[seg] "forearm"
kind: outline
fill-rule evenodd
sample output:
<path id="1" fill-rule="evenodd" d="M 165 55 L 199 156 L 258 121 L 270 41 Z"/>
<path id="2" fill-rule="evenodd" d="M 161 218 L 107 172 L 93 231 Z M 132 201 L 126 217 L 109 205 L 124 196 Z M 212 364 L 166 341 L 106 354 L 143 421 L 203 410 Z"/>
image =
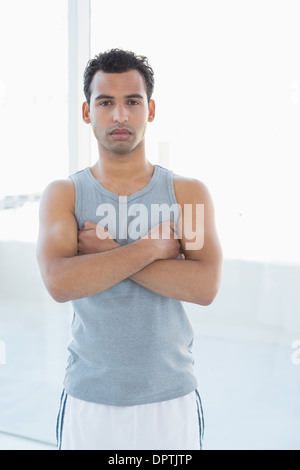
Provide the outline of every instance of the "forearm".
<path id="1" fill-rule="evenodd" d="M 131 276 L 131 279 L 142 286 L 158 294 L 178 300 L 204 305 L 209 305 L 213 300 L 218 290 L 220 279 L 220 273 L 215 268 L 200 261 L 174 259 L 170 260 L 159 260 L 154 262 Z"/>
<path id="2" fill-rule="evenodd" d="M 64 302 L 94 295 L 107 289 L 138 272 L 153 261 L 152 251 L 150 246 L 140 241 L 135 242 L 135 243 L 117 248 L 106 252 L 69 257 L 59 258 L 53 261 L 47 273 L 45 282 L 48 289 L 53 298 L 59 302 Z"/>

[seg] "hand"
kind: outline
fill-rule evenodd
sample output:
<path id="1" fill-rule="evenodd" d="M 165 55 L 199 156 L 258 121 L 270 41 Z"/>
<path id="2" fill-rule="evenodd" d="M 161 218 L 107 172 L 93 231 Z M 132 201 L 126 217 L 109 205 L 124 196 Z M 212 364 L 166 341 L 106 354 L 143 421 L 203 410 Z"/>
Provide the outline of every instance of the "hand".
<path id="1" fill-rule="evenodd" d="M 152 228 L 148 233 L 143 239 L 143 240 L 151 242 L 154 250 L 155 259 L 174 259 L 178 258 L 181 254 L 181 247 L 175 227 L 174 222 L 168 221 L 160 224 Z"/>
<path id="2" fill-rule="evenodd" d="M 113 241 L 112 235 L 100 225 L 98 225 L 92 222 L 88 221 L 84 226 L 84 228 L 78 232 L 78 253 L 79 255 L 95 253 L 104 252 L 116 248 L 120 246 L 114 239 Z"/>

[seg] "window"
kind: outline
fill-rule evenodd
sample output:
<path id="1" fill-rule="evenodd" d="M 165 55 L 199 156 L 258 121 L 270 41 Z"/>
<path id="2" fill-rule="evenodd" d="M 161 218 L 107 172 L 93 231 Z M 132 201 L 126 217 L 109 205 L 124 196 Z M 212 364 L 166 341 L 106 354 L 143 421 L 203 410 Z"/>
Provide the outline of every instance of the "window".
<path id="1" fill-rule="evenodd" d="M 67 56 L 66 1 L 41 2 L 37 0 L 22 1 L 16 0 L 10 2 L 0 1 L 0 44 L 1 52 L 0 75 L 0 120 L 1 132 L 0 149 L 2 170 L 0 174 L 0 197 L 1 239 L 35 240 L 37 227 L 36 212 L 40 193 L 51 180 L 66 176 L 68 168 L 67 124 Z"/>
<path id="2" fill-rule="evenodd" d="M 67 306 L 60 308 L 51 301 L 41 281 L 35 256 L 35 246 L 38 228 L 38 210 L 40 194 L 50 181 L 67 176 L 69 166 L 68 143 L 68 32 L 67 23 L 68 13 L 66 0 L 16 0 L 8 1 L 0 0 L 0 7 L 0 156 L 1 160 L 0 183 L 0 409 L 0 431 L 48 442 L 55 443 L 55 417 L 59 399 L 68 334 L 69 315 L 64 315 Z"/>

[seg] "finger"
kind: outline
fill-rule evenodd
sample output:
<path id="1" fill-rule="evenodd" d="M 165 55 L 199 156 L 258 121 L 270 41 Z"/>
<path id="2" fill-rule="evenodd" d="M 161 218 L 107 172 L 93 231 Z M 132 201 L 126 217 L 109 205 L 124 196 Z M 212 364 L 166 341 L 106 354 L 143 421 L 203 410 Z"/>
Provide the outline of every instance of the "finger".
<path id="1" fill-rule="evenodd" d="M 96 224 L 90 221 L 87 221 L 84 225 L 83 229 L 85 230 L 89 230 L 96 229 Z"/>
<path id="2" fill-rule="evenodd" d="M 174 235 L 175 240 L 176 239 L 179 239 L 180 238 L 178 233 L 177 226 L 174 221 L 171 221 L 170 224 L 170 228 L 172 231 Z"/>
<path id="3" fill-rule="evenodd" d="M 111 234 L 104 227 L 99 224 L 96 227 L 96 231 L 97 237 L 101 240 L 106 240 L 108 238 L 112 239 L 113 238 Z"/>
<path id="4" fill-rule="evenodd" d="M 177 239 L 179 238 L 177 230 L 177 226 L 175 225 L 174 221 L 170 221 L 170 224 L 169 224 L 171 232 L 171 236 L 172 235 L 174 236 L 171 238 Z"/>

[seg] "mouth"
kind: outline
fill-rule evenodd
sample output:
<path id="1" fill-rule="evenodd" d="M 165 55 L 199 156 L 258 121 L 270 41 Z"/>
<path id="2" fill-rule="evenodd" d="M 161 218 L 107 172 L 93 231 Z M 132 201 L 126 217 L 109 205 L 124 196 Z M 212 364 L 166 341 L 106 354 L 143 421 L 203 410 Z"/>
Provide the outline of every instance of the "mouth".
<path id="1" fill-rule="evenodd" d="M 115 140 L 119 140 L 123 141 L 124 140 L 128 140 L 131 136 L 132 134 L 128 129 L 124 128 L 116 128 L 118 129 L 114 129 L 109 135 Z"/>

